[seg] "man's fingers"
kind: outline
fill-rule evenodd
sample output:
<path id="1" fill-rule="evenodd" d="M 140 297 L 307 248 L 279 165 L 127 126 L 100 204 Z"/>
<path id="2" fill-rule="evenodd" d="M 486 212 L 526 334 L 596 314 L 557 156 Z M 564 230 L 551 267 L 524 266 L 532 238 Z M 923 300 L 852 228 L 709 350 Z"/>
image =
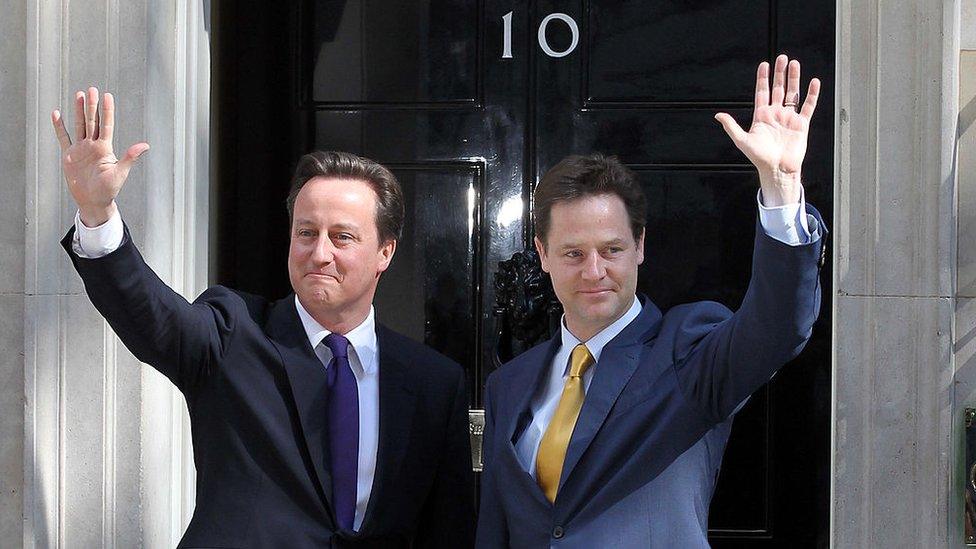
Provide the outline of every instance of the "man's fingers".
<path id="1" fill-rule="evenodd" d="M 773 76 L 773 84 L 771 96 L 771 105 L 778 106 L 782 106 L 785 93 L 785 74 L 788 62 L 787 55 L 781 55 L 776 58 Z"/>
<path id="2" fill-rule="evenodd" d="M 98 104 L 98 90 L 94 87 L 89 87 L 87 91 L 85 105 L 85 136 L 89 139 L 94 139 L 96 124 L 96 116 Z"/>
<path id="3" fill-rule="evenodd" d="M 793 60 L 788 63 L 787 85 L 785 99 L 785 103 L 792 103 L 795 109 L 799 102 L 800 70 L 800 64 L 798 60 Z"/>
<path id="4" fill-rule="evenodd" d="M 125 178 L 132 167 L 141 155 L 148 151 L 150 147 L 148 143 L 140 142 L 129 147 L 122 159 L 118 162 L 117 167 L 121 170 L 123 178 Z"/>
<path id="5" fill-rule="evenodd" d="M 114 96 L 110 93 L 105 93 L 103 97 L 102 106 L 102 114 L 99 132 L 99 139 L 111 143 L 113 137 L 114 121 Z"/>
<path id="6" fill-rule="evenodd" d="M 747 134 L 729 114 L 725 113 L 717 113 L 714 118 L 722 124 L 723 128 L 732 140 L 737 144 L 744 140 L 744 139 Z"/>
<path id="7" fill-rule="evenodd" d="M 86 138 L 85 117 L 85 94 L 81 91 L 77 91 L 75 95 L 75 129 L 76 131 L 75 140 L 82 140 Z"/>
<path id="8" fill-rule="evenodd" d="M 94 126 L 93 124 L 94 130 L 92 136 L 92 140 L 96 140 L 100 138 L 100 111 L 96 107 L 95 115 Z"/>
<path id="9" fill-rule="evenodd" d="M 755 107 L 757 108 L 769 105 L 770 94 L 769 89 L 769 63 L 764 61 L 765 62 L 760 63 L 757 70 L 755 96 Z"/>
<path id="10" fill-rule="evenodd" d="M 71 139 L 64 126 L 62 116 L 60 110 L 54 110 L 52 113 L 52 122 L 62 153 L 63 153 L 71 146 Z"/>
<path id="11" fill-rule="evenodd" d="M 809 120 L 812 116 L 815 110 L 820 90 L 821 83 L 818 78 L 813 78 L 810 82 L 805 100 L 802 107 L 800 114 Z"/>

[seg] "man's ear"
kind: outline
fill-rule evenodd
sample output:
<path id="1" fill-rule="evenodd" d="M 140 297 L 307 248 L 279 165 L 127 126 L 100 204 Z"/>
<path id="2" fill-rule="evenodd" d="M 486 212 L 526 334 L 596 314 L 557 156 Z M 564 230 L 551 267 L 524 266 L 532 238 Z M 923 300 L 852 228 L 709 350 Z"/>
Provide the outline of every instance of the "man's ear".
<path id="1" fill-rule="evenodd" d="M 644 247 L 646 231 L 646 228 L 642 228 L 638 239 L 636 244 L 637 258 L 637 264 L 640 265 L 644 262 Z"/>
<path id="2" fill-rule="evenodd" d="M 548 258 L 546 252 L 545 244 L 543 242 L 537 235 L 534 239 L 534 243 L 538 254 L 540 258 L 541 265 L 544 272 L 549 273 Z"/>
<path id="3" fill-rule="evenodd" d="M 380 260 L 377 269 L 377 276 L 389 268 L 397 246 L 397 240 L 391 239 L 381 245 L 377 253 L 380 255 Z"/>

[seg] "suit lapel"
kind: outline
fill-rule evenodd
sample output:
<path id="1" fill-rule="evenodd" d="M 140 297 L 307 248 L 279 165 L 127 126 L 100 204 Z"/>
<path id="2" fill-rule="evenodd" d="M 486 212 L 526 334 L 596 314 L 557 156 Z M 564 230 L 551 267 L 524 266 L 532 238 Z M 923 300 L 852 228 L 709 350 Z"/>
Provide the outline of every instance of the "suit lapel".
<path id="1" fill-rule="evenodd" d="M 496 453 L 497 465 L 494 466 L 497 471 L 509 471 L 512 476 L 506 474 L 504 478 L 507 484 L 513 477 L 518 486 L 507 485 L 507 491 L 515 493 L 526 493 L 536 503 L 548 509 L 552 506 L 530 472 L 525 470 L 516 453 L 514 445 L 509 440 L 500 451 Z"/>
<path id="2" fill-rule="evenodd" d="M 385 501 L 390 487 L 401 473 L 406 450 L 409 445 L 415 413 L 416 401 L 412 383 L 417 382 L 410 377 L 411 366 L 403 356 L 403 349 L 397 349 L 395 343 L 391 341 L 391 331 L 378 323 L 376 329 L 379 352 L 379 430 L 377 456 L 373 482 L 369 500 L 359 535 L 368 534 L 373 525 L 379 502 Z"/>
<path id="3" fill-rule="evenodd" d="M 325 393 L 325 369 L 312 349 L 294 304 L 294 294 L 275 303 L 268 321 L 267 330 L 273 343 L 280 353 L 300 421 L 303 436 L 321 497 L 329 513 L 331 513 L 332 481 L 326 462 L 326 409 L 324 397 Z"/>
<path id="4" fill-rule="evenodd" d="M 507 404 L 502 408 L 512 411 L 498 427 L 502 436 L 494 440 L 501 440 L 499 469 L 512 471 L 521 487 L 538 504 L 547 507 L 551 505 L 529 471 L 525 471 L 514 446 L 531 420 L 531 402 L 539 388 L 548 376 L 552 360 L 562 341 L 558 331 L 555 336 L 544 346 L 530 350 L 513 360 L 513 376 L 504 386 L 496 389 L 502 394 L 509 393 L 514 394 L 511 407 Z"/>
<path id="5" fill-rule="evenodd" d="M 644 296 L 644 305 L 640 314 L 604 347 L 592 381 L 588 390 L 568 447 L 560 479 L 560 494 L 565 483 L 607 418 L 610 411 L 639 365 L 641 352 L 645 343 L 656 335 L 662 315 L 655 305 Z M 557 497 L 557 504 L 561 500 Z"/>
<path id="6" fill-rule="evenodd" d="M 506 440 L 514 453 L 514 445 L 531 419 L 530 408 L 532 398 L 546 380 L 553 359 L 560 346 L 562 340 L 558 331 L 543 349 L 539 349 L 541 358 L 532 355 L 532 349 L 516 359 L 517 363 L 513 369 L 514 374 L 509 386 L 510 390 L 518 391 L 508 424 L 504 426 L 505 430 Z"/>

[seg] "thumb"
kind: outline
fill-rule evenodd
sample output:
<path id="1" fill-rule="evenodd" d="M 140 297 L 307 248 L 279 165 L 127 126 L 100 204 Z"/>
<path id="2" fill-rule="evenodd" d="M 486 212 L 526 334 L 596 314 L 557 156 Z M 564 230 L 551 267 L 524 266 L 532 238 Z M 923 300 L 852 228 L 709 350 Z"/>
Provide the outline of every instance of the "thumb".
<path id="1" fill-rule="evenodd" d="M 126 177 L 129 171 L 142 154 L 149 150 L 150 147 L 148 143 L 142 142 L 130 146 L 121 160 L 117 164 L 117 168 L 121 171 L 123 178 Z"/>
<path id="2" fill-rule="evenodd" d="M 733 141 L 733 142 L 737 144 L 744 140 L 746 133 L 739 125 L 729 114 L 723 112 L 721 113 L 717 113 L 714 118 L 721 123 L 725 131 Z"/>

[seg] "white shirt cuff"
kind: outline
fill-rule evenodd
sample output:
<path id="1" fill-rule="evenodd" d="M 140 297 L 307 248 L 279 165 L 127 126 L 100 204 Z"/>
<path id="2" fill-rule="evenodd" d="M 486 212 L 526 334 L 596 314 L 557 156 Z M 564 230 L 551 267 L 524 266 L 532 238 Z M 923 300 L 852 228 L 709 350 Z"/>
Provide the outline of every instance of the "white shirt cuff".
<path id="1" fill-rule="evenodd" d="M 72 243 L 73 252 L 80 257 L 87 259 L 95 259 L 105 256 L 119 248 L 122 243 L 124 231 L 120 214 L 115 210 L 107 221 L 97 227 L 91 228 L 84 225 L 80 218 L 80 211 L 76 212 L 74 223 L 75 231 Z"/>
<path id="2" fill-rule="evenodd" d="M 757 194 L 760 222 L 767 235 L 786 244 L 793 246 L 809 243 L 811 237 L 808 226 L 804 193 L 801 186 L 801 195 L 798 203 L 774 207 L 767 207 L 763 205 L 761 189 Z"/>

